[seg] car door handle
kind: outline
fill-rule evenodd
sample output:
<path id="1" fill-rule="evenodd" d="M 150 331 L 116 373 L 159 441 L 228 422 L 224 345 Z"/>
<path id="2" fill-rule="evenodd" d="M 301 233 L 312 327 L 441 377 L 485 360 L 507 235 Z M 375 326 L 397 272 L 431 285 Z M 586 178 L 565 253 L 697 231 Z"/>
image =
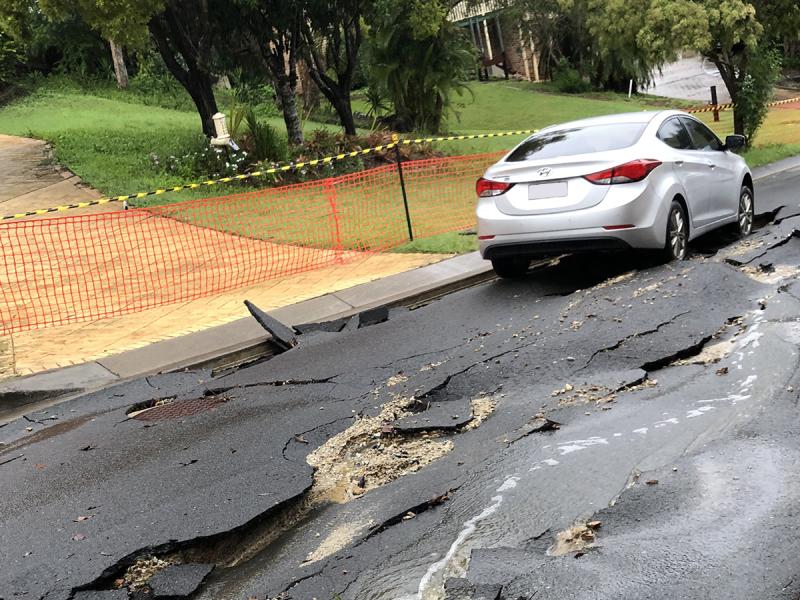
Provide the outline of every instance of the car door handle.
<path id="1" fill-rule="evenodd" d="M 677 160 L 673 163 L 677 166 L 680 167 L 684 165 L 684 161 L 682 160 Z"/>
<path id="2" fill-rule="evenodd" d="M 708 161 L 707 164 L 709 168 L 714 169 L 716 168 L 716 164 L 710 161 Z"/>

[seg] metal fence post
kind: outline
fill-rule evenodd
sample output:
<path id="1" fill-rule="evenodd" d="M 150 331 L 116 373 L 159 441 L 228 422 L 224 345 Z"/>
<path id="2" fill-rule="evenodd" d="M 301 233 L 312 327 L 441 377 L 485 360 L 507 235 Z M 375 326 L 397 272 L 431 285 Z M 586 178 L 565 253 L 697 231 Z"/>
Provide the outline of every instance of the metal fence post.
<path id="1" fill-rule="evenodd" d="M 716 86 L 711 86 L 710 90 L 711 92 L 711 102 L 714 107 L 713 114 L 713 118 L 714 122 L 719 122 L 719 110 L 717 109 L 718 103 L 717 89 Z"/>
<path id="2" fill-rule="evenodd" d="M 342 264 L 343 260 L 342 256 L 343 250 L 339 217 L 337 205 L 337 191 L 331 179 L 325 179 L 325 185 L 326 193 L 329 203 L 331 211 L 331 217 L 334 227 L 334 247 L 336 251 L 336 262 Z"/>
<path id="3" fill-rule="evenodd" d="M 393 142 L 395 146 L 396 161 L 400 183 L 403 199 L 409 239 L 410 241 L 414 240 L 412 224 L 409 208 L 407 193 L 404 179 L 404 175 L 402 167 L 402 158 L 396 136 L 393 136 L 394 138 Z"/>

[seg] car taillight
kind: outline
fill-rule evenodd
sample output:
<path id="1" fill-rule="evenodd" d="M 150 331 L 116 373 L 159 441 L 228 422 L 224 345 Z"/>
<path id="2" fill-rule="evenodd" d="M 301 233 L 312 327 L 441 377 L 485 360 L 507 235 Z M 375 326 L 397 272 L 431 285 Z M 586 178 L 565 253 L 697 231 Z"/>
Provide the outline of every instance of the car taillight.
<path id="1" fill-rule="evenodd" d="M 481 177 L 476 184 L 476 192 L 479 197 L 492 197 L 501 195 L 510 189 L 515 184 L 511 183 L 489 180 Z"/>
<path id="2" fill-rule="evenodd" d="M 599 185 L 610 185 L 628 183 L 640 181 L 644 179 L 657 167 L 662 164 L 661 161 L 650 159 L 639 159 L 605 170 L 584 176 L 584 178 L 592 183 Z"/>

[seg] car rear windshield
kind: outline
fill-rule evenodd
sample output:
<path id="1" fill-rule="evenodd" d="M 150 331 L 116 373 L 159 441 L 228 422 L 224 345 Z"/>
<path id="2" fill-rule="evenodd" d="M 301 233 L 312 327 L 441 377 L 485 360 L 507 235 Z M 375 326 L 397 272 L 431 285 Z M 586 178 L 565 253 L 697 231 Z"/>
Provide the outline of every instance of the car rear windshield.
<path id="1" fill-rule="evenodd" d="M 514 162 L 543 159 L 622 149 L 630 146 L 637 142 L 646 127 L 646 123 L 617 123 L 564 129 L 538 134 L 525 141 L 509 155 L 506 162 Z"/>

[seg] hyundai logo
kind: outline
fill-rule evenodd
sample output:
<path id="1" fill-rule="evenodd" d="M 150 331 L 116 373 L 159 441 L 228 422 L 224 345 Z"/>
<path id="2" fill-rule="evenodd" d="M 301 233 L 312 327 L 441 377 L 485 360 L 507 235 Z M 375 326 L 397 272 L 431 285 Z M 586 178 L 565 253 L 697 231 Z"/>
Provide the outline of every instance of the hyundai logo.
<path id="1" fill-rule="evenodd" d="M 549 176 L 551 172 L 550 168 L 545 167 L 538 170 L 538 175 L 544 177 L 545 177 Z"/>

